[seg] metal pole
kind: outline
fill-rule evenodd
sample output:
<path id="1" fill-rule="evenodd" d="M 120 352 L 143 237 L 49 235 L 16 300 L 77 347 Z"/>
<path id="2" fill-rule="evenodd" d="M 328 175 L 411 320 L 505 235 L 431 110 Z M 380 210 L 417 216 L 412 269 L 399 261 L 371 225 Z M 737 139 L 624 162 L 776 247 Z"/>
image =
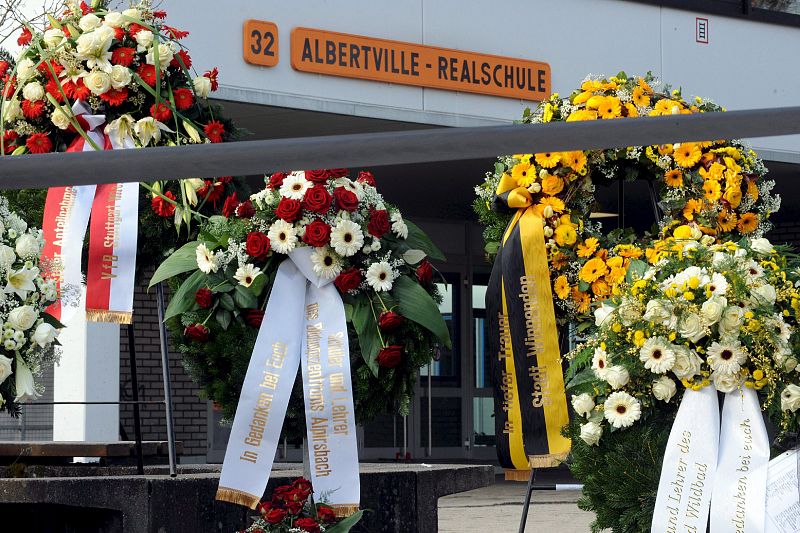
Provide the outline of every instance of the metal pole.
<path id="1" fill-rule="evenodd" d="M 530 477 L 527 485 L 525 501 L 524 501 L 521 520 L 520 522 L 519 533 L 524 533 L 526 525 L 528 513 L 531 502 L 533 490 L 536 474 L 536 469 L 532 468 Z"/>
<path id="2" fill-rule="evenodd" d="M 401 460 L 405 460 L 407 453 L 407 416 L 403 416 L 403 448 Z"/>
<path id="3" fill-rule="evenodd" d="M 656 223 L 661 219 L 661 210 L 658 204 L 658 201 L 654 183 L 653 180 L 646 180 L 648 185 L 649 192 L 654 215 Z"/>
<path id="4" fill-rule="evenodd" d="M 134 402 L 138 402 L 139 398 L 137 370 L 135 343 L 135 334 L 132 322 L 127 328 L 128 337 L 129 359 L 131 376 L 132 396 Z M 140 417 L 140 407 L 138 403 L 133 403 L 135 441 L 137 461 L 137 472 L 140 476 L 144 474 L 141 426 Z"/>
<path id="5" fill-rule="evenodd" d="M 170 476 L 174 478 L 177 474 L 176 463 L 176 455 L 174 431 L 173 418 L 173 408 L 170 375 L 166 325 L 164 321 L 164 306 L 163 283 L 158 283 L 156 287 L 157 297 L 157 306 L 159 326 L 163 382 L 166 417 L 168 448 L 170 472 Z"/>
<path id="6" fill-rule="evenodd" d="M 432 362 L 428 362 L 428 367 L 427 385 L 428 399 L 428 432 L 427 453 L 427 457 L 432 457 Z"/>

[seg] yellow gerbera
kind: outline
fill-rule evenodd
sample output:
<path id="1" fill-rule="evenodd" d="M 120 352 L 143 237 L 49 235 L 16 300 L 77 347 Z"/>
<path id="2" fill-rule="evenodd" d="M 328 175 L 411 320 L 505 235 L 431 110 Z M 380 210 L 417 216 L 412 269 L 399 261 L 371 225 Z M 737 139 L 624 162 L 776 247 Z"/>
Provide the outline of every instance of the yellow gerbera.
<path id="1" fill-rule="evenodd" d="M 636 106 L 642 107 L 646 107 L 650 105 L 650 97 L 646 93 L 644 87 L 638 86 L 633 89 L 632 94 L 632 99 Z"/>
<path id="2" fill-rule="evenodd" d="M 537 205 L 533 207 L 536 213 L 540 216 L 544 216 L 544 212 L 546 207 L 550 206 L 554 213 L 560 213 L 564 211 L 565 205 L 563 201 L 557 197 L 551 196 L 546 196 L 541 199 Z"/>
<path id="3" fill-rule="evenodd" d="M 736 214 L 732 212 L 727 210 L 722 210 L 717 217 L 717 226 L 720 231 L 728 232 L 732 230 L 736 227 L 737 223 L 737 218 Z"/>
<path id="4" fill-rule="evenodd" d="M 577 289 L 575 286 L 572 291 L 572 298 L 576 305 L 577 311 L 580 313 L 585 313 L 589 310 L 591 302 L 590 298 L 588 294 Z"/>
<path id="5" fill-rule="evenodd" d="M 569 295 L 570 291 L 570 286 L 566 276 L 562 275 L 557 277 L 554 283 L 554 291 L 558 298 L 562 300 L 566 299 Z"/>
<path id="6" fill-rule="evenodd" d="M 514 154 L 512 157 L 519 160 L 522 163 L 528 163 L 530 162 L 530 158 L 533 157 L 533 154 Z"/>
<path id="7" fill-rule="evenodd" d="M 637 80 L 637 86 L 641 88 L 645 93 L 652 94 L 653 90 L 645 80 L 644 78 L 639 77 Z"/>
<path id="8" fill-rule="evenodd" d="M 579 257 L 586 258 L 591 257 L 597 249 L 599 242 L 597 238 L 591 237 L 586 239 L 583 243 L 579 244 L 576 249 L 576 252 Z"/>
<path id="9" fill-rule="evenodd" d="M 741 215 L 738 222 L 737 226 L 740 231 L 744 234 L 752 233 L 758 228 L 759 218 L 757 214 L 750 212 Z"/>
<path id="10" fill-rule="evenodd" d="M 704 196 L 707 201 L 712 202 L 716 202 L 722 195 L 720 183 L 718 181 L 709 179 L 704 182 L 703 186 Z"/>
<path id="11" fill-rule="evenodd" d="M 519 163 L 512 167 L 512 177 L 520 187 L 528 187 L 535 181 L 536 175 L 535 168 L 528 163 Z"/>
<path id="12" fill-rule="evenodd" d="M 588 283 L 592 283 L 608 272 L 607 264 L 600 258 L 596 257 L 586 262 L 579 273 L 580 280 Z"/>
<path id="13" fill-rule="evenodd" d="M 635 245 L 627 244 L 621 244 L 615 248 L 618 254 L 624 258 L 637 259 L 641 257 L 643 253 L 641 249 Z"/>
<path id="14" fill-rule="evenodd" d="M 623 115 L 629 118 L 634 118 L 639 116 L 638 110 L 633 104 L 629 103 L 624 103 Z"/>
<path id="15" fill-rule="evenodd" d="M 673 153 L 673 145 L 671 144 L 661 144 L 663 145 L 658 145 L 658 151 L 660 155 L 672 155 Z"/>
<path id="16" fill-rule="evenodd" d="M 683 108 L 683 106 L 680 102 L 670 99 L 665 98 L 658 101 L 655 105 L 651 115 L 669 115 L 673 114 L 673 109 L 676 108 L 679 110 Z"/>
<path id="17" fill-rule="evenodd" d="M 572 103 L 577 106 L 586 102 L 594 95 L 591 91 L 583 91 L 574 97 Z"/>
<path id="18" fill-rule="evenodd" d="M 555 152 L 549 152 L 547 153 L 538 153 L 535 155 L 535 159 L 538 164 L 545 168 L 552 168 L 556 166 L 561 160 L 561 153 Z"/>
<path id="19" fill-rule="evenodd" d="M 542 180 L 541 184 L 543 193 L 549 195 L 553 196 L 557 194 L 563 190 L 564 186 L 563 180 L 559 176 L 548 173 Z"/>
<path id="20" fill-rule="evenodd" d="M 598 116 L 602 119 L 611 119 L 621 117 L 621 106 L 620 101 L 617 97 L 609 96 L 608 97 L 604 97 L 597 107 Z"/>
<path id="21" fill-rule="evenodd" d="M 678 148 L 674 149 L 673 157 L 678 165 L 684 168 L 688 168 L 692 167 L 700 160 L 702 153 L 700 149 L 696 143 L 682 143 Z"/>
<path id="22" fill-rule="evenodd" d="M 577 239 L 577 235 L 575 230 L 572 226 L 568 225 L 559 225 L 555 230 L 554 234 L 556 242 L 560 246 L 571 245 L 575 243 Z"/>
<path id="23" fill-rule="evenodd" d="M 627 273 L 627 269 L 623 267 L 619 267 L 617 268 L 612 268 L 610 272 L 606 276 L 606 280 L 613 285 L 616 285 L 624 280 Z"/>
<path id="24" fill-rule="evenodd" d="M 698 212 L 702 209 L 703 205 L 702 201 L 692 198 L 688 200 L 683 209 L 683 215 L 685 219 L 690 221 L 694 219 L 694 214 Z"/>
<path id="25" fill-rule="evenodd" d="M 595 91 L 599 90 L 602 86 L 602 82 L 595 80 L 585 80 L 581 85 L 581 91 Z"/>
<path id="26" fill-rule="evenodd" d="M 584 109 L 580 109 L 572 112 L 565 121 L 567 122 L 576 121 L 593 120 L 597 120 L 597 112 L 593 110 Z"/>
<path id="27" fill-rule="evenodd" d="M 667 185 L 671 187 L 682 187 L 683 185 L 682 173 L 679 169 L 674 169 L 667 172 L 666 173 L 664 178 Z"/>
<path id="28" fill-rule="evenodd" d="M 742 197 L 742 192 L 740 186 L 732 186 L 727 188 L 726 189 L 723 198 L 729 203 L 731 208 L 734 209 L 738 208 L 741 203 Z"/>
<path id="29" fill-rule="evenodd" d="M 570 167 L 576 172 L 581 172 L 585 167 L 587 160 L 585 153 L 582 151 L 572 151 L 570 152 L 566 152 L 562 154 L 562 163 Z"/>

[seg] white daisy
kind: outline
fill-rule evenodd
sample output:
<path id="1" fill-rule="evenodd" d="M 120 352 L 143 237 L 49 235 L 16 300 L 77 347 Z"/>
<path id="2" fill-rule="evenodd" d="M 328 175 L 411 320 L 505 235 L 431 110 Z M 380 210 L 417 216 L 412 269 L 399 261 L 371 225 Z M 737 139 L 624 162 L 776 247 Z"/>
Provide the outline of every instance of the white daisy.
<path id="1" fill-rule="evenodd" d="M 357 253 L 364 245 L 364 236 L 360 226 L 351 220 L 343 219 L 336 224 L 331 233 L 331 245 L 338 254 L 344 257 L 348 257 Z"/>
<path id="2" fill-rule="evenodd" d="M 725 343 L 713 342 L 707 351 L 707 359 L 708 363 L 715 372 L 720 374 L 731 375 L 739 372 L 746 360 L 748 355 L 738 342 L 729 342 Z"/>
<path id="3" fill-rule="evenodd" d="M 629 427 L 641 417 L 641 406 L 639 401 L 629 394 L 620 390 L 609 395 L 604 404 L 604 416 L 613 427 L 618 428 Z"/>
<path id="4" fill-rule="evenodd" d="M 272 249 L 278 253 L 287 254 L 294 249 L 297 243 L 297 235 L 294 227 L 291 223 L 278 219 L 270 227 L 268 234 Z"/>
<path id="5" fill-rule="evenodd" d="M 389 291 L 392 287 L 395 274 L 390 264 L 386 261 L 382 261 L 371 264 L 367 270 L 366 275 L 366 281 L 375 291 Z"/>
<path id="6" fill-rule="evenodd" d="M 391 214 L 392 227 L 391 225 L 392 230 L 399 238 L 406 239 L 408 236 L 408 226 L 404 221 L 400 212 L 396 211 Z"/>
<path id="7" fill-rule="evenodd" d="M 304 172 L 294 172 L 285 178 L 280 188 L 280 194 L 285 197 L 297 200 L 301 200 L 304 198 L 305 194 L 312 184 L 305 177 Z"/>
<path id="8" fill-rule="evenodd" d="M 595 350 L 592 362 L 592 368 L 596 376 L 601 379 L 604 379 L 607 373 L 609 365 L 606 351 L 601 347 L 597 347 Z"/>
<path id="9" fill-rule="evenodd" d="M 218 264 L 213 253 L 208 248 L 204 243 L 200 243 L 196 249 L 196 259 L 199 269 L 206 274 L 218 271 Z"/>
<path id="10" fill-rule="evenodd" d="M 313 267 L 314 272 L 323 279 L 333 279 L 337 277 L 342 270 L 341 259 L 327 246 L 325 247 L 315 248 L 310 257 Z"/>
<path id="11" fill-rule="evenodd" d="M 676 357 L 671 345 L 665 338 L 656 336 L 648 338 L 640 349 L 639 359 L 643 362 L 645 367 L 654 373 L 663 374 L 670 370 L 675 363 Z"/>
<path id="12" fill-rule="evenodd" d="M 239 267 L 233 277 L 242 285 L 249 288 L 257 277 L 262 274 L 261 269 L 252 264 L 247 263 Z"/>

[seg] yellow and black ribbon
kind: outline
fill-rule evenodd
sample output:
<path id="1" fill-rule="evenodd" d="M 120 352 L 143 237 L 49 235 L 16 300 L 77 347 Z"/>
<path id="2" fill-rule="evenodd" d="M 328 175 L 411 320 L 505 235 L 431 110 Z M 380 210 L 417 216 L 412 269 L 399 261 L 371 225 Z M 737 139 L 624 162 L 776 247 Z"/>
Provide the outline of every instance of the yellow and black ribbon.
<path id="1" fill-rule="evenodd" d="M 558 339 L 541 210 L 533 205 L 531 194 L 508 175 L 503 175 L 496 194 L 497 203 L 516 212 L 504 235 L 491 275 L 486 299 L 492 374 L 495 399 L 497 452 L 501 464 L 506 470 L 506 479 L 527 481 L 531 468 L 555 467 L 567 457 L 571 441 L 561 435 L 561 430 L 569 421 Z"/>

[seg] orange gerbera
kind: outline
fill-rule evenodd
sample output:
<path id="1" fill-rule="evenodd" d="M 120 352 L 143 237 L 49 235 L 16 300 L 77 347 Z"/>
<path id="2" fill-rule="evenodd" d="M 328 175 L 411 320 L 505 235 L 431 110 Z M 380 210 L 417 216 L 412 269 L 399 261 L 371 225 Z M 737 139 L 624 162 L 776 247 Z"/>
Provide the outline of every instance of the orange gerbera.
<path id="1" fill-rule="evenodd" d="M 621 117 L 621 105 L 620 101 L 617 97 L 609 96 L 603 99 L 598 105 L 597 108 L 598 116 L 602 119 L 611 119 Z"/>
<path id="2" fill-rule="evenodd" d="M 579 244 L 576 249 L 576 252 L 579 257 L 586 258 L 591 257 L 597 249 L 599 242 L 597 238 L 591 237 L 586 239 L 583 243 Z"/>
<path id="3" fill-rule="evenodd" d="M 568 258 L 565 253 L 557 252 L 550 257 L 550 263 L 553 268 L 557 270 L 560 270 L 568 264 Z"/>
<path id="4" fill-rule="evenodd" d="M 572 298 L 576 305 L 578 313 L 585 313 L 589 310 L 591 301 L 589 295 L 586 293 L 578 290 L 575 286 L 572 291 Z"/>
<path id="5" fill-rule="evenodd" d="M 623 267 L 619 267 L 617 268 L 612 268 L 610 272 L 606 276 L 606 280 L 613 285 L 615 285 L 623 281 L 627 273 L 627 268 Z"/>
<path id="6" fill-rule="evenodd" d="M 707 201 L 711 202 L 715 202 L 719 200 L 722 194 L 721 190 L 721 186 L 718 181 L 709 179 L 704 182 L 703 186 L 704 196 Z"/>
<path id="7" fill-rule="evenodd" d="M 586 262 L 581 269 L 579 276 L 580 280 L 588 283 L 592 283 L 608 272 L 608 268 L 604 260 L 598 257 L 596 257 Z"/>
<path id="8" fill-rule="evenodd" d="M 747 182 L 747 195 L 754 201 L 758 200 L 759 194 L 758 188 L 755 182 L 751 180 Z"/>
<path id="9" fill-rule="evenodd" d="M 674 169 L 667 172 L 664 178 L 667 185 L 671 187 L 682 187 L 683 185 L 682 172 L 678 169 Z"/>
<path id="10" fill-rule="evenodd" d="M 696 143 L 682 143 L 678 148 L 674 149 L 673 157 L 678 165 L 684 168 L 689 168 L 694 166 L 700 160 L 702 153 L 699 147 Z"/>
<path id="11" fill-rule="evenodd" d="M 654 91 L 653 90 L 645 80 L 644 78 L 639 77 L 637 80 L 637 85 L 646 93 L 650 94 Z"/>
<path id="12" fill-rule="evenodd" d="M 727 210 L 722 210 L 717 217 L 717 226 L 720 231 L 728 232 L 732 230 L 736 227 L 737 223 L 737 218 L 736 214 L 732 212 Z"/>
<path id="13" fill-rule="evenodd" d="M 582 151 L 573 151 L 562 154 L 562 163 L 570 167 L 576 172 L 581 172 L 585 167 L 587 160 L 585 153 Z"/>
<path id="14" fill-rule="evenodd" d="M 630 103 L 625 103 L 624 106 L 624 116 L 628 117 L 629 118 L 634 118 L 639 116 L 638 110 L 637 110 L 636 106 Z"/>
<path id="15" fill-rule="evenodd" d="M 557 297 L 562 300 L 566 299 L 570 293 L 570 286 L 566 276 L 562 275 L 555 279 L 554 286 L 554 291 Z"/>
<path id="16" fill-rule="evenodd" d="M 750 212 L 741 215 L 738 222 L 737 226 L 740 231 L 744 234 L 748 234 L 753 232 L 758 228 L 759 218 L 757 214 Z"/>
<path id="17" fill-rule="evenodd" d="M 633 89 L 632 95 L 632 99 L 636 106 L 642 107 L 646 107 L 650 105 L 650 97 L 646 93 L 644 87 L 638 86 Z"/>
<path id="18" fill-rule="evenodd" d="M 624 258 L 637 259 L 641 257 L 643 253 L 641 249 L 635 245 L 627 244 L 621 244 L 616 247 L 617 253 Z"/>
<path id="19" fill-rule="evenodd" d="M 554 213 L 561 213 L 565 209 L 565 205 L 563 201 L 557 197 L 547 196 L 542 198 L 539 202 L 534 208 L 535 212 L 540 216 L 544 216 L 544 212 L 546 207 L 551 207 Z"/>
<path id="20" fill-rule="evenodd" d="M 539 153 L 535 154 L 535 159 L 537 163 L 541 166 L 545 168 L 552 168 L 556 166 L 561 160 L 561 154 L 557 152 L 550 152 L 546 153 Z"/>
<path id="21" fill-rule="evenodd" d="M 688 200 L 683 209 L 683 215 L 685 219 L 690 221 L 694 219 L 694 214 L 699 212 L 702 209 L 703 205 L 702 201 L 697 199 L 692 198 Z"/>

